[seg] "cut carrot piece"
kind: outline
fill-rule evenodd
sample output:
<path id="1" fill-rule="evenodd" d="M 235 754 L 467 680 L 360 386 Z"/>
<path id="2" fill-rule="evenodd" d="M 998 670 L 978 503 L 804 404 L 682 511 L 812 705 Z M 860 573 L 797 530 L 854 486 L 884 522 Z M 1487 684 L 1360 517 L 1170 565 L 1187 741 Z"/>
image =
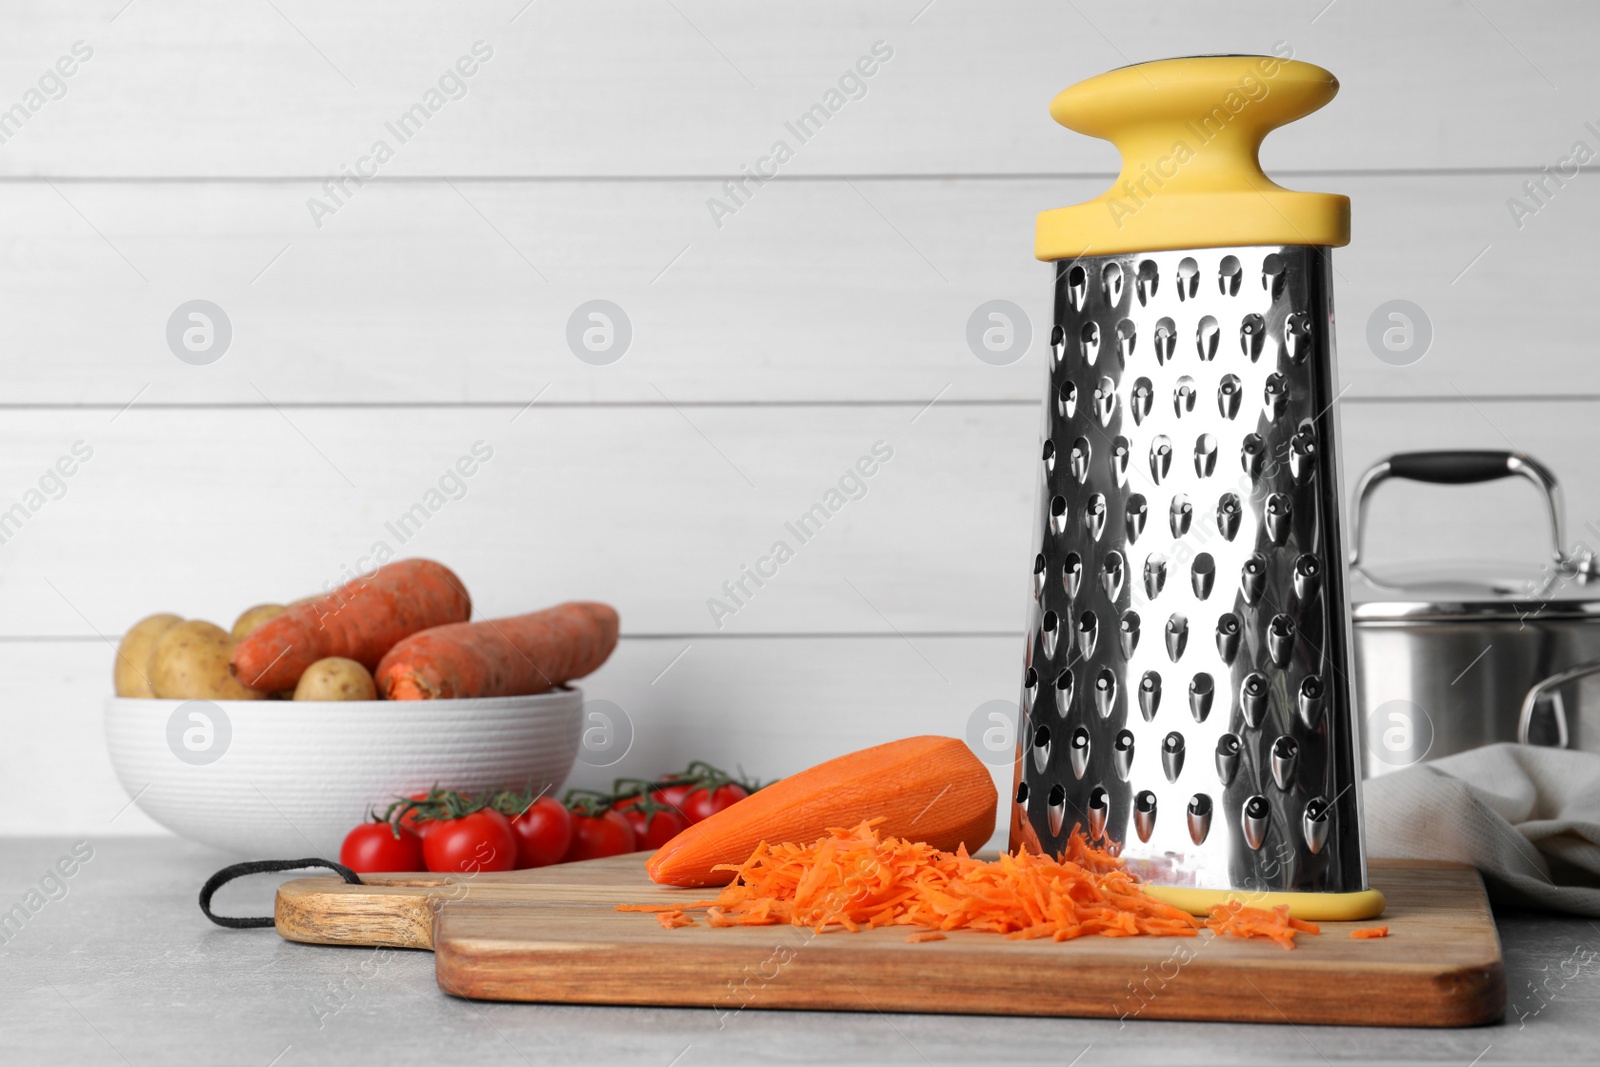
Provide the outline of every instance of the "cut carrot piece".
<path id="1" fill-rule="evenodd" d="M 935 930 L 925 930 L 905 936 L 905 941 L 913 943 L 917 943 L 946 940 L 948 936 L 943 933 Z"/>
<path id="2" fill-rule="evenodd" d="M 1387 937 L 1389 933 L 1389 928 L 1386 924 L 1379 926 L 1353 929 L 1350 934 L 1352 939 L 1374 939 Z"/>
<path id="3" fill-rule="evenodd" d="M 994 830 L 998 796 L 989 770 L 963 741 L 951 737 L 919 736 L 852 752 L 784 778 L 689 827 L 663 845 L 646 863 L 650 878 L 660 884 L 683 886 L 721 886 L 733 880 L 739 861 L 751 856 L 767 835 L 777 834 L 787 841 L 811 842 L 839 827 L 877 817 L 885 821 L 884 834 L 912 834 L 935 848 L 981 847 Z"/>

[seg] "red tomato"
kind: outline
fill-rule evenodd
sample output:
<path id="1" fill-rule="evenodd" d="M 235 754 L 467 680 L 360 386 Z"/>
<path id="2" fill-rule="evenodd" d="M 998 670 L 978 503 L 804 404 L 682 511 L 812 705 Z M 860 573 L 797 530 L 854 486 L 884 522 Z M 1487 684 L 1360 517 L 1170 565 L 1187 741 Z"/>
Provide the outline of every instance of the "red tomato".
<path id="1" fill-rule="evenodd" d="M 618 802 L 617 806 L 635 834 L 635 850 L 657 850 L 690 825 L 688 818 L 676 810 L 668 809 L 657 809 L 649 812 L 639 811 L 637 804 L 638 798 L 634 797 Z"/>
<path id="2" fill-rule="evenodd" d="M 681 812 L 689 791 L 694 787 L 688 783 L 664 787 L 654 790 L 652 795 L 658 802 L 669 805 Z"/>
<path id="3" fill-rule="evenodd" d="M 683 804 L 682 809 L 692 822 L 699 822 L 713 814 L 731 806 L 749 795 L 743 787 L 733 783 L 727 783 L 709 792 L 703 788 L 690 793 Z"/>
<path id="4" fill-rule="evenodd" d="M 505 816 L 491 809 L 483 809 L 458 818 L 436 821 L 423 839 L 423 854 L 429 871 L 440 873 L 476 873 L 484 871 L 508 871 L 515 868 L 518 854 L 517 837 Z"/>
<path id="5" fill-rule="evenodd" d="M 369 822 L 353 828 L 345 838 L 340 851 L 340 862 L 358 873 L 391 872 L 408 872 L 424 870 L 422 840 L 408 828 L 400 827 L 397 832 L 389 823 Z"/>
<path id="6" fill-rule="evenodd" d="M 573 833 L 572 842 L 563 862 L 598 858 L 629 853 L 637 850 L 634 831 L 622 813 L 612 809 L 597 817 L 573 813 Z"/>
<path id="7" fill-rule="evenodd" d="M 413 809 L 406 812 L 399 820 L 402 825 L 408 827 L 421 837 L 426 837 L 429 828 L 433 825 L 433 821 L 421 817 L 417 811 Z M 415 801 L 425 801 L 428 797 L 428 793 L 412 794 L 408 799 Z"/>
<path id="8" fill-rule="evenodd" d="M 534 868 L 561 862 L 570 847 L 573 837 L 572 816 L 565 806 L 553 797 L 541 797 L 526 810 L 514 818 L 511 824 L 518 843 L 518 869 Z"/>

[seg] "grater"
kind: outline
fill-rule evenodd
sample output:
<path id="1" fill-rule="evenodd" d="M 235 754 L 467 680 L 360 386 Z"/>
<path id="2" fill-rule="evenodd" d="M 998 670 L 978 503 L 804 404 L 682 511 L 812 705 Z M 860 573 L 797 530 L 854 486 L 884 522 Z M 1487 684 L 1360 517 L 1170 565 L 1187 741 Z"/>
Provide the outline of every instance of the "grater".
<path id="1" fill-rule="evenodd" d="M 1351 633 L 1345 578 L 1329 249 L 1348 243 L 1348 198 L 1281 189 L 1262 174 L 1256 152 L 1267 131 L 1325 105 L 1338 89 L 1332 74 L 1310 64 L 1265 56 L 1206 56 L 1146 63 L 1110 72 L 1068 88 L 1051 105 L 1057 122 L 1116 143 L 1124 162 L 1117 184 L 1096 200 L 1039 215 L 1036 254 L 1056 267 L 1045 420 L 1036 458 L 1038 489 L 1011 845 L 1058 853 L 1076 827 L 1112 849 L 1164 899 L 1199 912 L 1229 896 L 1256 895 L 1306 918 L 1362 918 L 1381 913 L 1383 898 L 1367 886 L 1359 791 L 1358 725 L 1352 712 Z"/>

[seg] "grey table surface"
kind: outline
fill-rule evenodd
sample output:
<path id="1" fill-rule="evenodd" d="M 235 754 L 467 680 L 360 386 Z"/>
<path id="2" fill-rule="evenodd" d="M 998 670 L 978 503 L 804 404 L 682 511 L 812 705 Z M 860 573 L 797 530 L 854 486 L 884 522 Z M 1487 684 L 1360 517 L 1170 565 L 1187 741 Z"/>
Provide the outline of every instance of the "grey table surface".
<path id="1" fill-rule="evenodd" d="M 476 1003 L 443 995 L 436 986 L 431 953 L 313 946 L 286 943 L 269 930 L 230 931 L 205 922 L 194 903 L 199 884 L 230 858 L 172 838 L 114 839 L 80 845 L 93 853 L 66 879 L 46 877 L 76 844 L 66 839 L 0 839 L 0 915 L 22 903 L 28 920 L 0 930 L 0 1060 L 7 1064 L 53 1063 L 294 1065 L 319 1063 L 638 1064 L 651 1067 L 788 1062 L 900 1064 L 987 1063 L 1073 1065 L 1427 1062 L 1460 1064 L 1594 1062 L 1600 1058 L 1600 926 L 1587 920 L 1530 914 L 1499 915 L 1508 971 L 1508 1012 L 1504 1024 L 1457 1031 L 747 1010 L 728 1017 L 706 1010 Z M 216 904 L 223 913 L 268 914 L 276 875 L 223 890 Z"/>

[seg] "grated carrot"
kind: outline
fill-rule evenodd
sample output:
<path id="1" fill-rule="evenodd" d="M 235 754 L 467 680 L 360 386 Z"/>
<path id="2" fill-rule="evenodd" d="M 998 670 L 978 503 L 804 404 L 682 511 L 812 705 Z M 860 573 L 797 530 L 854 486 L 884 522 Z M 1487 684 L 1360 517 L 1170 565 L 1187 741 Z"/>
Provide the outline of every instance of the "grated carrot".
<path id="1" fill-rule="evenodd" d="M 1374 939 L 1387 937 L 1389 933 L 1389 928 L 1386 924 L 1381 926 L 1353 929 L 1350 934 L 1352 939 Z"/>
<path id="2" fill-rule="evenodd" d="M 703 909 L 708 926 L 725 927 L 790 924 L 820 932 L 907 925 L 938 934 L 958 929 L 997 933 L 1013 939 L 1049 938 L 1059 941 L 1090 935 L 1118 937 L 1142 935 L 1195 936 L 1201 922 L 1182 910 L 1146 895 L 1136 878 L 1108 851 L 1090 846 L 1081 831 L 1075 830 L 1060 859 L 1037 856 L 1024 849 L 991 862 L 975 861 L 963 847 L 951 854 L 924 844 L 878 834 L 880 819 L 864 821 L 852 830 L 835 829 L 811 845 L 761 843 L 743 864 L 726 866 L 736 877 L 714 900 L 678 905 L 621 905 L 618 910 L 671 914 Z"/>
<path id="3" fill-rule="evenodd" d="M 1205 926 L 1223 935 L 1245 938 L 1269 938 L 1286 949 L 1293 949 L 1296 933 L 1320 934 L 1320 927 L 1315 923 L 1289 917 L 1289 905 L 1279 905 L 1270 909 L 1257 908 L 1244 905 L 1241 901 L 1234 900 L 1211 908 Z"/>
<path id="4" fill-rule="evenodd" d="M 923 930 L 906 936 L 905 941 L 913 943 L 917 943 L 946 940 L 947 936 L 943 933 L 935 930 Z"/>

